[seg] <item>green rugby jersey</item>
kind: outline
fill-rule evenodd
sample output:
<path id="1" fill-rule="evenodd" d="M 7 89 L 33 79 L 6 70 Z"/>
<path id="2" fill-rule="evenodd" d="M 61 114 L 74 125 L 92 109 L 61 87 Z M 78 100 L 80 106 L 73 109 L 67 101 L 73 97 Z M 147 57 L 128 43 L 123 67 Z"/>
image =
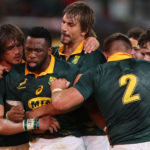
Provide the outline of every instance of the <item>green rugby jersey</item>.
<path id="1" fill-rule="evenodd" d="M 7 95 L 7 99 L 12 101 L 14 100 L 18 100 L 22 101 L 26 111 L 28 111 L 39 107 L 43 105 L 48 104 L 51 102 L 51 98 L 50 85 L 53 80 L 57 78 L 66 78 L 72 84 L 75 78 L 78 73 L 78 68 L 72 64 L 67 63 L 63 61 L 55 59 L 51 54 L 51 59 L 50 63 L 48 67 L 45 71 L 38 75 L 32 73 L 28 71 L 26 65 L 22 64 L 12 70 L 11 70 L 6 79 L 7 84 L 6 85 L 9 95 Z M 52 134 L 51 135 L 49 131 L 43 134 L 48 135 L 62 137 L 70 135 L 81 136 L 81 134 L 78 128 L 79 124 L 78 120 L 78 116 L 76 116 L 76 113 L 78 113 L 78 110 L 66 114 L 60 115 L 55 116 L 59 123 L 61 128 L 57 133 Z M 16 78 L 16 73 L 17 75 L 19 71 L 20 76 Z"/>
<path id="2" fill-rule="evenodd" d="M 90 71 L 83 75 L 78 82 L 74 87 L 78 89 L 85 99 L 90 95 L 94 93 L 95 98 L 105 120 L 108 130 L 110 138 L 111 145 L 124 144 L 139 143 L 143 142 L 150 141 L 150 79 L 149 81 L 150 75 L 150 62 L 127 57 L 123 60 L 118 61 L 111 61 L 102 65 L 99 65 L 97 68 Z M 115 60 L 119 55 L 122 56 L 125 54 L 119 53 L 113 56 Z"/>
<path id="3" fill-rule="evenodd" d="M 79 72 L 82 73 L 83 73 L 89 69 L 93 67 L 95 67 L 99 64 L 102 64 L 106 62 L 106 60 L 104 56 L 100 50 L 100 49 L 97 50 L 89 54 L 84 54 L 83 46 L 84 40 L 83 40 L 76 49 L 70 57 L 66 57 L 64 53 L 63 54 L 64 49 L 64 45 L 63 45 L 59 48 L 60 47 L 55 47 L 53 51 L 54 56 L 59 59 L 64 61 L 69 62 L 75 65 L 79 68 Z M 80 128 L 83 136 L 90 135 L 105 135 L 104 131 L 98 128 L 95 124 L 90 118 L 87 114 L 88 114 L 88 111 L 83 107 L 82 107 L 79 109 L 80 113 L 76 115 L 78 115 L 79 123 L 80 121 L 81 126 Z M 93 97 L 90 97 L 88 100 L 92 101 Z"/>
<path id="4" fill-rule="evenodd" d="M 26 132 L 21 133 L 12 135 L 0 135 L 0 147 L 15 146 L 23 144 L 28 143 L 29 139 L 28 133 Z M 1 79 L 0 82 L 0 105 L 4 106 L 5 108 L 5 99 L 6 95 L 5 91 L 6 92 L 4 79 Z"/>
<path id="5" fill-rule="evenodd" d="M 53 55 L 57 58 L 61 60 L 63 60 L 67 62 L 69 62 L 76 65 L 79 69 L 81 74 L 82 73 L 83 73 L 89 69 L 98 65 L 98 64 L 102 64 L 106 62 L 105 56 L 102 53 L 100 49 L 97 50 L 89 54 L 84 54 L 83 46 L 83 42 L 85 41 L 82 41 L 70 57 L 66 57 L 64 53 L 63 54 L 64 46 L 63 44 L 61 47 L 55 47 L 52 53 L 53 53 Z"/>

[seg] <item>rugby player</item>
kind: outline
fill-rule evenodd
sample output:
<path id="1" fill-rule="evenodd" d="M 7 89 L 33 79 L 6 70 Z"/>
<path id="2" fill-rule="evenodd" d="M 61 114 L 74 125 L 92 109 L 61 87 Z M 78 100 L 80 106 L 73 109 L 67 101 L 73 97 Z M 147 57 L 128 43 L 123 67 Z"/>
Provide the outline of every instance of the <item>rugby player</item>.
<path id="1" fill-rule="evenodd" d="M 95 97 L 97 104 L 106 123 L 106 127 L 104 127 L 105 131 L 107 128 L 110 139 L 111 147 L 112 150 L 149 150 L 150 144 L 150 114 L 150 103 L 149 99 L 150 95 L 149 91 L 150 87 L 149 77 L 150 75 L 150 62 L 143 60 L 132 58 L 131 53 L 132 46 L 128 38 L 124 35 L 120 33 L 115 33 L 107 38 L 105 42 L 105 49 L 108 54 L 108 63 L 99 66 L 95 69 L 89 71 L 82 76 L 76 84 L 75 86 L 68 88 L 69 84 L 66 79 L 60 79 L 53 81 L 51 85 L 52 99 L 52 103 L 54 108 L 60 111 L 70 111 L 74 109 L 79 105 L 85 101 L 93 93 Z"/>

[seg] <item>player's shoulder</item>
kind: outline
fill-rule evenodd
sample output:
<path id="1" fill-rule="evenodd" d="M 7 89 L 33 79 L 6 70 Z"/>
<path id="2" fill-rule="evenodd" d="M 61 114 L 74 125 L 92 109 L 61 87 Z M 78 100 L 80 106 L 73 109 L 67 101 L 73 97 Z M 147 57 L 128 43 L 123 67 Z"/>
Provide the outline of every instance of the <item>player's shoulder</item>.
<path id="1" fill-rule="evenodd" d="M 100 72 L 101 74 L 104 69 L 103 66 L 105 64 L 99 64 L 95 67 L 93 67 L 87 70 L 84 74 L 87 73 L 91 74 L 92 76 L 98 73 L 99 74 Z"/>
<path id="2" fill-rule="evenodd" d="M 120 63 L 125 64 L 129 64 L 131 66 L 136 66 L 134 67 L 138 66 L 136 67 L 142 66 L 146 66 L 150 67 L 150 61 L 145 60 L 141 59 L 131 58 L 130 59 L 126 59 L 122 61 L 120 61 Z"/>
<path id="3" fill-rule="evenodd" d="M 97 58 L 102 62 L 104 62 L 102 63 L 106 62 L 106 59 L 101 49 L 98 48 L 97 50 L 92 52 L 88 54 L 85 54 L 85 57 L 90 58 L 91 57 L 97 59 Z"/>
<path id="4" fill-rule="evenodd" d="M 15 66 L 11 68 L 10 73 L 12 72 L 15 73 L 24 73 L 25 69 L 25 63 L 20 63 L 22 64 L 15 65 Z"/>
<path id="5" fill-rule="evenodd" d="M 141 59 L 135 59 L 135 63 L 137 66 L 141 66 L 143 69 L 143 67 L 146 68 L 150 68 L 150 61 L 145 60 Z"/>
<path id="6" fill-rule="evenodd" d="M 17 65 L 11 68 L 11 69 L 6 76 L 8 78 L 16 79 L 16 80 L 23 76 L 24 76 L 25 70 L 25 64 L 21 64 Z"/>
<path id="7" fill-rule="evenodd" d="M 69 62 L 66 62 L 66 61 L 55 58 L 56 66 L 60 68 L 60 67 L 64 69 L 66 69 L 66 71 L 72 69 L 78 69 L 78 67 L 76 65 Z"/>
<path id="8" fill-rule="evenodd" d="M 133 59 L 136 63 L 140 63 L 143 64 L 141 63 L 146 64 L 150 64 L 150 61 L 149 61 L 142 59 L 137 59 L 133 58 L 132 61 Z"/>
<path id="9" fill-rule="evenodd" d="M 100 55 L 103 55 L 104 56 L 102 51 L 99 47 L 98 49 L 88 54 L 91 55 L 98 55 L 96 54 Z"/>

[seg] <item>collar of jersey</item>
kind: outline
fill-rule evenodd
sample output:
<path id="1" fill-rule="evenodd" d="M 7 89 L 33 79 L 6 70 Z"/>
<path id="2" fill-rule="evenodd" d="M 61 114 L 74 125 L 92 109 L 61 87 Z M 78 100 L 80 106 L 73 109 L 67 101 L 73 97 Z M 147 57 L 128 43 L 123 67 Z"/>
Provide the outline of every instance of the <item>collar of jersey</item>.
<path id="1" fill-rule="evenodd" d="M 25 65 L 25 75 L 32 74 L 34 74 L 36 78 L 39 76 L 44 76 L 44 75 L 53 73 L 55 61 L 55 59 L 53 55 L 51 55 L 51 58 L 50 63 L 46 70 L 42 72 L 39 74 L 33 73 L 35 72 L 31 72 L 27 69 L 27 65 Z"/>
<path id="2" fill-rule="evenodd" d="M 21 63 L 25 63 L 25 60 L 23 59 L 22 58 Z"/>
<path id="3" fill-rule="evenodd" d="M 117 61 L 131 58 L 133 57 L 131 55 L 127 53 L 118 52 L 112 55 L 108 58 L 107 62 L 113 61 Z"/>
<path id="4" fill-rule="evenodd" d="M 82 40 L 82 41 L 71 55 L 80 54 L 83 50 L 83 45 L 85 40 Z M 64 45 L 63 45 L 59 48 L 58 53 L 59 51 L 59 55 L 66 55 L 63 53 L 64 49 Z"/>

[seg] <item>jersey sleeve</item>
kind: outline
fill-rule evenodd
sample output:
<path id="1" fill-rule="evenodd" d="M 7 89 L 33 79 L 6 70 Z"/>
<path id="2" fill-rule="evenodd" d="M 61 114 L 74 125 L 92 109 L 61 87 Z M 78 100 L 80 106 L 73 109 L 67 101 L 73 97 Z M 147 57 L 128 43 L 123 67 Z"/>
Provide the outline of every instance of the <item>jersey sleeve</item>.
<path id="1" fill-rule="evenodd" d="M 6 103 L 8 103 L 8 104 L 13 106 L 20 105 L 21 103 L 19 99 L 18 98 L 18 94 L 16 88 L 16 78 L 18 77 L 17 74 L 14 73 L 16 72 L 10 71 L 7 75 L 5 79 L 6 89 L 6 95 L 5 100 L 6 98 Z"/>
<path id="2" fill-rule="evenodd" d="M 84 60 L 80 69 L 80 73 L 84 73 L 85 72 L 89 69 L 95 67 L 100 64 L 102 64 L 106 62 L 106 58 L 105 57 L 101 51 L 100 49 L 97 50 L 89 54 L 86 54 Z"/>
<path id="3" fill-rule="evenodd" d="M 74 88 L 75 88 L 81 93 L 85 100 L 94 92 L 94 83 L 93 78 L 94 74 L 93 73 L 93 69 L 92 69 L 88 71 L 84 74 L 82 76 L 76 84 L 75 86 L 74 84 Z"/>

